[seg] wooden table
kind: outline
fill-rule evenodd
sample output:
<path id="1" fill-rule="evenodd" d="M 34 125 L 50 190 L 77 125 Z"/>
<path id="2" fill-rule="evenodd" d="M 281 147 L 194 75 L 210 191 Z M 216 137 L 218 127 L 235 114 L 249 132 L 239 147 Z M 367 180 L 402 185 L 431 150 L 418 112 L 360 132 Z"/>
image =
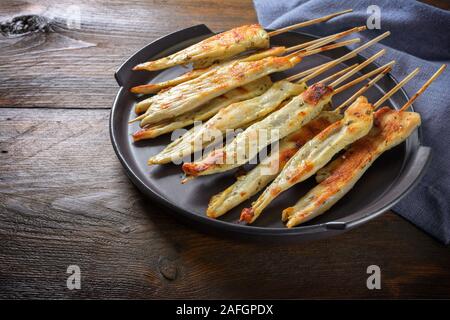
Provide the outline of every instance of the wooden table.
<path id="1" fill-rule="evenodd" d="M 118 88 L 112 74 L 124 59 L 151 40 L 178 29 L 202 23 L 217 31 L 257 20 L 251 1 L 229 0 L 226 5 L 219 1 L 188 0 L 184 1 L 129 1 L 113 0 L 79 1 L 76 7 L 67 7 L 73 1 L 43 1 L 34 5 L 15 0 L 0 2 L 0 21 L 27 14 L 36 14 L 53 18 L 49 32 L 9 39 L 1 38 L 0 53 L 0 298 L 326 298 L 409 298 L 450 297 L 450 252 L 447 248 L 392 212 L 343 235 L 329 239 L 301 244 L 281 245 L 244 242 L 204 234 L 182 224 L 166 211 L 142 196 L 127 178 L 111 147 L 108 130 L 109 109 Z M 382 273 L 382 290 L 366 289 L 366 267 L 374 264 L 380 266 Z M 82 280 L 81 290 L 68 290 L 66 286 L 68 265 L 77 265 L 81 268 Z M 81 29 L 77 25 L 77 12 L 81 13 Z"/>

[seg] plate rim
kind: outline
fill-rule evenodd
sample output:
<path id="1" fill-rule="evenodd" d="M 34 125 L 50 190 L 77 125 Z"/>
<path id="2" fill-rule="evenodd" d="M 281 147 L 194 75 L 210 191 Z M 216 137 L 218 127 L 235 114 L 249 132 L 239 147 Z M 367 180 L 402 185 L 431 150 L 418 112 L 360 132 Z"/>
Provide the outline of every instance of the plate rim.
<path id="1" fill-rule="evenodd" d="M 110 113 L 109 126 L 110 137 L 113 148 L 128 177 L 140 191 L 150 198 L 166 208 L 181 214 L 186 218 L 225 231 L 229 231 L 249 235 L 279 237 L 301 236 L 307 234 L 314 234 L 333 231 L 345 231 L 353 228 L 371 220 L 382 214 L 402 199 L 406 194 L 410 192 L 424 174 L 430 161 L 431 148 L 421 145 L 421 131 L 419 126 L 418 131 L 418 143 L 417 150 L 410 156 L 417 157 L 417 153 L 421 153 L 421 169 L 418 174 L 409 181 L 407 187 L 397 196 L 391 201 L 387 203 L 380 208 L 364 216 L 347 221 L 333 221 L 307 226 L 301 226 L 294 228 L 280 228 L 253 226 L 225 221 L 218 219 L 213 219 L 204 215 L 195 214 L 172 203 L 162 196 L 154 191 L 142 180 L 127 161 L 121 150 L 115 135 L 116 129 L 114 124 L 118 107 L 118 100 L 123 90 L 125 90 L 124 86 L 118 75 L 125 65 L 131 61 L 136 56 L 169 36 L 174 36 L 178 33 L 197 28 L 206 28 L 214 34 L 205 24 L 201 24 L 179 30 L 164 36 L 160 37 L 146 45 L 134 53 L 121 64 L 115 74 L 119 89 L 114 99 Z M 300 34 L 307 37 L 316 38 L 320 37 L 311 34 L 300 32 L 288 32 L 295 34 Z M 398 83 L 398 81 L 390 72 L 388 75 L 394 83 Z M 409 98 L 403 87 L 399 91 L 407 99 Z M 414 110 L 412 106 L 410 110 Z M 358 54 L 359 57 L 364 57 Z"/>

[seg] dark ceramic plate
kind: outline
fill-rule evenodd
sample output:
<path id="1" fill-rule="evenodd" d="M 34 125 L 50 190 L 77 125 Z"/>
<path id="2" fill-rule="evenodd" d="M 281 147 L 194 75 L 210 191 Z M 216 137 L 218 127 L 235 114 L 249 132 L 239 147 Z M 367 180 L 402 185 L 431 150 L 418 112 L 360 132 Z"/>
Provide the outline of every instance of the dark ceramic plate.
<path id="1" fill-rule="evenodd" d="M 178 215 L 187 218 L 197 225 L 214 232 L 222 231 L 252 238 L 301 240 L 328 236 L 342 232 L 376 217 L 391 207 L 405 195 L 419 179 L 429 161 L 430 149 L 421 145 L 418 131 L 414 132 L 404 143 L 382 155 L 366 173 L 348 194 L 325 214 L 299 227 L 288 229 L 281 223 L 280 216 L 282 209 L 292 205 L 315 184 L 312 178 L 290 189 L 280 196 L 263 213 L 256 223 L 250 226 L 236 223 L 242 208 L 249 205 L 253 198 L 216 220 L 205 217 L 205 210 L 211 196 L 223 190 L 235 181 L 235 171 L 227 173 L 197 178 L 184 185 L 180 184 L 182 173 L 180 166 L 172 165 L 148 167 L 146 163 L 149 156 L 154 155 L 164 148 L 170 141 L 170 134 L 151 140 L 132 143 L 131 134 L 138 128 L 138 124 L 129 125 L 128 121 L 135 116 L 133 108 L 138 98 L 129 92 L 129 88 L 136 85 L 160 81 L 172 78 L 186 71 L 185 67 L 176 67 L 158 72 L 141 72 L 131 71 L 133 66 L 144 61 L 161 57 L 170 54 L 213 34 L 205 25 L 199 25 L 170 34 L 155 41 L 133 55 L 120 67 L 115 76 L 120 87 L 111 110 L 110 125 L 111 140 L 116 153 L 132 182 L 146 195 L 167 207 Z M 309 57 L 296 67 L 287 72 L 274 75 L 275 80 L 341 56 L 350 51 L 346 47 Z M 270 44 L 289 46 L 316 39 L 312 36 L 298 33 L 286 33 L 273 38 Z M 392 77 L 386 76 L 365 94 L 370 101 L 374 102 L 397 83 Z M 385 104 L 398 109 L 408 100 L 405 91 L 400 91 Z M 334 97 L 334 104 L 337 105 L 351 94 L 351 91 Z M 363 61 L 362 57 L 358 56 L 341 67 Z M 372 70 L 378 66 L 374 64 L 366 68 Z"/>

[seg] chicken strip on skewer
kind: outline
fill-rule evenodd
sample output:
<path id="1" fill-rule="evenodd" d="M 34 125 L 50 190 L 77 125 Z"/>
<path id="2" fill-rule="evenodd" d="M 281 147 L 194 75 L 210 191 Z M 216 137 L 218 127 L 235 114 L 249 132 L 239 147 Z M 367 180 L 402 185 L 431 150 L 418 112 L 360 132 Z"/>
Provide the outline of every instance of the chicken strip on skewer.
<path id="1" fill-rule="evenodd" d="M 241 128 L 264 117 L 278 108 L 282 103 L 306 90 L 307 86 L 304 82 L 300 83 L 294 83 L 284 80 L 280 80 L 272 85 L 271 88 L 261 95 L 254 98 L 231 104 L 225 108 L 221 109 L 216 115 L 203 124 L 193 128 L 184 135 L 171 143 L 161 152 L 148 160 L 149 164 L 162 164 L 180 160 L 186 156 L 201 150 L 209 144 L 215 142 L 217 133 L 225 134 L 227 130 Z M 347 71 L 348 68 L 336 73 L 335 76 Z M 297 77 L 297 75 L 290 78 Z"/>
<path id="2" fill-rule="evenodd" d="M 331 124 L 341 119 L 340 113 L 326 111 L 322 111 L 318 117 L 308 123 L 299 130 L 282 139 L 279 146 L 278 152 L 274 152 L 268 157 L 264 159 L 261 163 L 246 174 L 238 177 L 235 183 L 220 193 L 212 197 L 208 205 L 206 213 L 210 218 L 217 218 L 224 214 L 260 191 L 275 178 L 287 162 L 295 153 L 303 145 L 321 131 Z"/>
<path id="3" fill-rule="evenodd" d="M 202 121 L 207 120 L 215 115 L 215 118 L 201 126 L 202 132 L 207 128 L 217 130 L 221 128 L 230 129 L 238 128 L 245 124 L 244 122 L 236 123 L 236 127 L 232 127 L 227 123 L 221 124 L 221 122 L 227 122 L 229 118 L 216 115 L 219 111 L 228 115 L 232 118 L 237 117 L 232 113 L 237 113 L 240 118 L 247 113 L 254 115 L 263 113 L 257 110 L 263 109 L 272 99 L 273 94 L 277 95 L 280 93 L 277 89 L 285 91 L 281 92 L 282 98 L 294 90 L 294 94 L 302 92 L 307 86 L 291 84 L 288 91 L 284 87 L 278 85 L 271 88 L 270 92 L 266 92 L 264 96 L 256 99 L 251 99 L 259 96 L 265 92 L 272 84 L 269 77 L 264 77 L 244 86 L 234 89 L 212 100 L 197 110 L 192 111 L 180 116 L 152 125 L 146 126 L 133 134 L 134 141 L 154 138 L 158 136 L 192 124 L 196 121 Z M 194 151 L 191 147 L 194 143 L 194 136 L 190 133 L 186 133 L 185 135 L 177 139 L 167 146 L 157 157 L 152 159 L 151 164 L 158 163 L 166 163 L 164 158 L 170 159 L 175 147 L 180 150 L 184 146 L 187 150 L 178 152 L 178 154 L 189 154 Z M 324 66 L 320 65 L 289 77 L 285 80 L 293 81 L 311 73 Z M 199 146 L 202 147 L 209 142 L 205 137 Z M 340 75 L 340 72 L 346 72 L 346 68 L 334 75 Z M 330 68 L 334 66 L 329 62 L 324 65 L 330 64 Z M 295 89 L 301 87 L 302 91 Z M 240 105 L 235 103 L 243 101 Z M 200 135 L 199 131 L 196 137 Z"/>
<path id="4" fill-rule="evenodd" d="M 209 217 L 217 218 L 238 205 L 265 188 L 281 171 L 290 158 L 305 144 L 320 132 L 330 125 L 343 118 L 339 112 L 331 111 L 322 111 L 319 116 L 308 123 L 297 131 L 281 140 L 278 150 L 272 152 L 270 156 L 265 159 L 248 173 L 239 177 L 235 183 L 220 193 L 212 197 L 210 201 L 206 212 Z M 370 87 L 374 84 L 390 71 L 392 63 L 385 65 L 374 71 L 382 72 L 370 82 Z"/>
<path id="5" fill-rule="evenodd" d="M 177 65 L 182 65 L 195 62 L 195 66 L 199 68 L 206 67 L 218 61 L 224 60 L 249 50 L 269 48 L 269 40 L 271 33 L 266 32 L 258 23 L 252 25 L 246 25 L 215 35 L 204 40 L 187 48 L 166 57 L 156 60 L 143 63 L 136 66 L 133 70 L 142 70 L 153 71 L 168 68 Z M 292 26 L 297 28 L 325 21 L 352 10 L 347 10 Z M 276 33 L 290 31 L 289 27 L 280 30 Z"/>
<path id="6" fill-rule="evenodd" d="M 131 88 L 130 91 L 137 94 L 152 94 L 164 89 L 171 87 L 190 80 L 196 78 L 201 75 L 214 69 L 224 65 L 224 64 L 234 62 L 238 60 L 243 61 L 256 61 L 271 56 L 280 56 L 284 54 L 293 52 L 301 49 L 310 50 L 318 48 L 356 32 L 360 32 L 366 30 L 366 26 L 361 26 L 359 27 L 355 27 L 345 31 L 321 38 L 290 47 L 279 46 L 246 55 L 242 57 L 238 57 L 228 61 L 225 61 L 219 64 L 214 64 L 209 67 L 200 69 L 195 69 L 187 72 L 173 79 L 157 83 L 136 86 Z M 136 111 L 144 112 L 146 110 L 137 109 Z"/>
<path id="7" fill-rule="evenodd" d="M 197 121 L 202 121 L 207 120 L 216 114 L 220 110 L 234 103 L 247 100 L 259 96 L 268 90 L 273 84 L 269 76 L 265 76 L 250 83 L 232 90 L 210 101 L 198 110 L 191 111 L 173 119 L 164 121 L 157 124 L 145 127 L 133 133 L 132 137 L 135 142 L 140 140 L 151 139 L 159 136 L 190 125 Z"/>
<path id="8" fill-rule="evenodd" d="M 417 112 L 404 112 L 445 69 L 447 65 L 443 65 L 399 111 L 384 107 L 374 113 L 375 123 L 368 135 L 355 142 L 342 156 L 333 161 L 317 173 L 316 179 L 319 184 L 311 190 L 292 207 L 285 209 L 282 214 L 283 221 L 287 221 L 287 227 L 293 227 L 310 220 L 322 214 L 347 194 L 366 171 L 380 155 L 406 140 L 410 135 L 421 123 L 421 118 Z"/>
<path id="9" fill-rule="evenodd" d="M 315 84 L 298 96 L 294 97 L 291 101 L 282 108 L 272 113 L 262 120 L 250 126 L 243 132 L 237 135 L 232 142 L 221 149 L 215 150 L 200 161 L 183 164 L 183 171 L 189 176 L 207 175 L 230 170 L 239 166 L 254 158 L 262 149 L 274 142 L 301 128 L 305 124 L 317 116 L 325 105 L 329 103 L 334 92 L 332 88 L 321 84 Z M 390 33 L 385 33 L 342 57 L 332 62 L 334 64 L 338 63 L 348 57 L 353 55 L 385 37 Z M 345 80 L 366 65 L 363 63 L 337 80 L 333 82 L 336 85 Z M 266 134 L 264 141 L 260 141 L 259 137 L 261 132 Z M 320 69 L 312 74 L 319 73 Z M 310 75 L 304 78 L 312 77 Z"/>
<path id="10" fill-rule="evenodd" d="M 333 49 L 352 43 L 360 41 L 358 39 L 353 39 L 313 50 L 296 52 L 287 56 L 279 57 L 269 57 L 255 61 L 237 61 L 215 69 L 196 78 L 178 85 L 150 99 L 150 104 L 144 115 L 137 118 L 142 119 L 140 127 L 176 117 L 195 109 L 203 105 L 207 102 L 235 88 L 249 83 L 272 73 L 286 70 L 295 66 L 306 56 Z"/>
<path id="11" fill-rule="evenodd" d="M 282 214 L 283 221 L 287 221 L 287 226 L 292 227 L 316 217 L 326 211 L 345 195 L 354 185 L 377 158 L 384 152 L 403 142 L 420 123 L 420 117 L 418 113 L 410 112 L 404 112 L 400 113 L 386 107 L 379 110 L 374 114 L 375 122 L 374 126 L 368 135 L 353 143 L 350 148 L 340 157 L 328 165 L 334 169 L 326 167 L 324 169 L 329 172 L 328 177 L 311 190 L 292 207 L 285 209 Z M 326 175 L 324 173 L 320 173 L 322 177 Z"/>
<path id="12" fill-rule="evenodd" d="M 370 104 L 365 97 L 360 97 L 345 111 L 343 119 L 331 125 L 321 132 L 299 150 L 289 161 L 277 177 L 264 191 L 252 205 L 252 207 L 243 209 L 241 216 L 241 220 L 251 223 L 255 221 L 266 207 L 280 194 L 295 185 L 305 180 L 314 174 L 327 163 L 339 152 L 352 143 L 366 135 L 372 127 L 373 123 L 373 112 L 379 103 L 390 94 L 394 94 L 390 91 L 374 105 Z M 416 69 L 402 81 L 393 89 L 397 90 L 411 79 L 418 73 L 419 69 Z"/>
<path id="13" fill-rule="evenodd" d="M 193 128 L 185 134 L 171 143 L 162 151 L 149 159 L 148 164 L 163 164 L 171 162 L 176 162 L 191 154 L 201 150 L 212 143 L 217 143 L 226 132 L 227 130 L 247 127 L 247 124 L 258 121 L 275 110 L 279 109 L 282 102 L 287 102 L 292 96 L 297 95 L 306 90 L 307 86 L 305 82 L 300 80 L 298 84 L 289 82 L 285 80 L 281 80 L 273 85 L 270 89 L 263 94 L 255 98 L 232 104 L 221 110 L 213 117 L 205 123 Z M 384 70 L 387 65 L 366 74 L 365 76 L 354 80 L 352 85 L 356 84 L 371 76 Z M 381 51 L 370 58 L 362 65 L 358 68 L 362 68 L 373 61 L 385 52 Z M 336 73 L 331 77 L 336 77 L 348 71 L 352 66 Z M 289 80 L 298 79 L 301 74 L 289 77 Z M 389 63 L 391 66 L 394 62 Z"/>
<path id="14" fill-rule="evenodd" d="M 346 109 L 344 118 L 323 130 L 297 152 L 289 161 L 280 173 L 272 183 L 253 204 L 251 208 L 247 208 L 242 211 L 241 220 L 251 223 L 255 221 L 262 211 L 265 208 L 281 193 L 294 185 L 307 179 L 328 162 L 338 152 L 349 144 L 367 134 L 371 128 L 373 123 L 372 105 L 368 103 L 366 99 L 362 98 Z"/>
<path id="15" fill-rule="evenodd" d="M 137 94 L 151 94 L 156 93 L 164 89 L 169 88 L 193 79 L 223 65 L 224 64 L 215 64 L 207 68 L 199 69 L 195 69 L 187 72 L 173 79 L 153 84 L 149 84 L 136 86 L 131 88 L 130 91 Z M 285 53 L 286 49 L 283 47 L 274 47 L 263 51 L 252 54 L 247 57 L 239 59 L 241 61 L 255 61 L 263 59 L 272 56 L 280 56 Z M 135 110 L 138 115 L 146 111 L 145 105 L 140 105 L 140 108 L 137 104 Z"/>

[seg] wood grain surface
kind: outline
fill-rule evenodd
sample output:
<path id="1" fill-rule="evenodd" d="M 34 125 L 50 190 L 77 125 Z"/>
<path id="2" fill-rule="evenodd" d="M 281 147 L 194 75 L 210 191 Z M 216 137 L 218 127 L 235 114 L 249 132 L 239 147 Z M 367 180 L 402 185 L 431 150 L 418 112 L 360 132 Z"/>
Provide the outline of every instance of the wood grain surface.
<path id="1" fill-rule="evenodd" d="M 6 24 L 9 19 L 31 14 L 47 18 L 28 29 L 36 28 L 44 31 L 13 37 L 0 36 L 0 263 L 0 298 L 216 298 L 229 299 L 252 298 L 450 298 L 450 252 L 447 248 L 392 212 L 347 233 L 330 239 L 298 244 L 272 244 L 244 242 L 227 237 L 204 234 L 182 223 L 167 211 L 142 196 L 127 178 L 111 147 L 108 130 L 109 109 L 117 89 L 112 73 L 125 58 L 150 41 L 178 29 L 203 22 L 216 31 L 257 21 L 251 1 L 165 1 L 84 0 L 71 7 L 71 1 L 39 1 L 33 4 L 23 1 L 0 1 L 0 22 L 3 30 L 23 32 Z M 382 290 L 366 289 L 366 268 L 372 264 L 380 266 L 382 273 Z M 81 290 L 68 290 L 66 286 L 68 265 L 79 265 L 82 275 Z M 80 27 L 74 16 L 78 9 L 81 14 Z"/>

